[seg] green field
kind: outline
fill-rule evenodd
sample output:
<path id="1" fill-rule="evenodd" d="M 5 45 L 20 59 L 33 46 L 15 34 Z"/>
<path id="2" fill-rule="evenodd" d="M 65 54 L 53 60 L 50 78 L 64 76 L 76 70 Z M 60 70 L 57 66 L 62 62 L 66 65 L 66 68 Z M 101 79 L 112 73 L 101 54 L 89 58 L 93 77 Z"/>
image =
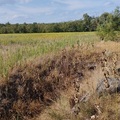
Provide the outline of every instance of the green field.
<path id="1" fill-rule="evenodd" d="M 85 42 L 89 43 L 97 41 L 99 41 L 99 39 L 96 35 L 96 33 L 92 32 L 87 33 L 81 32 L 83 33 L 77 33 L 73 32 L 73 33 L 42 33 L 36 34 L 1 34 L 0 37 L 0 77 L 6 77 L 8 73 L 9 70 L 17 64 L 22 64 L 30 59 L 33 59 L 37 57 L 47 53 L 56 52 L 66 47 L 67 46 L 71 46 L 79 42 L 80 43 Z"/>

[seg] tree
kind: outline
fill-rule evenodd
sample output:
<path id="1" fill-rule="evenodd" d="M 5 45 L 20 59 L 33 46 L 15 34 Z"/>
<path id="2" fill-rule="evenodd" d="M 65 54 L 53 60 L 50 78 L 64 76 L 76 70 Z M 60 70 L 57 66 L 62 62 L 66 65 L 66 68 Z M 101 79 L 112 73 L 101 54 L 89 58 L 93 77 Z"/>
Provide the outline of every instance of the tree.
<path id="1" fill-rule="evenodd" d="M 0 24 L 0 33 L 35 33 L 58 32 L 77 32 L 96 31 L 97 29 L 99 35 L 101 39 L 108 39 L 115 40 L 116 38 L 116 31 L 120 31 L 120 7 L 116 7 L 116 9 L 111 13 L 106 12 L 102 14 L 103 15 L 97 17 L 91 16 L 90 17 L 87 13 L 83 14 L 83 19 L 72 21 L 56 23 L 36 23 L 36 22 L 28 24 L 27 23 L 19 24 L 11 24 L 8 22 L 5 24 Z"/>
<path id="2" fill-rule="evenodd" d="M 91 18 L 86 12 L 83 16 L 83 27 L 84 31 L 90 31 L 91 27 Z"/>
<path id="3" fill-rule="evenodd" d="M 32 31 L 30 32 L 34 33 L 38 33 L 39 29 L 38 30 L 38 25 L 35 21 L 32 25 L 32 29 L 31 27 Z"/>
<path id="4" fill-rule="evenodd" d="M 103 21 L 101 24 L 101 21 L 97 28 L 98 33 L 97 31 L 97 33 L 100 37 L 101 39 L 106 41 L 109 40 L 115 41 L 116 39 L 116 34 L 115 30 L 114 25 L 113 15 L 111 14 L 105 14 L 107 13 L 101 14 L 103 15 L 99 18 L 101 19 L 101 17 Z"/>
<path id="5" fill-rule="evenodd" d="M 113 17 L 114 25 L 115 30 L 120 31 L 120 7 L 116 7 L 116 8 L 113 13 Z"/>

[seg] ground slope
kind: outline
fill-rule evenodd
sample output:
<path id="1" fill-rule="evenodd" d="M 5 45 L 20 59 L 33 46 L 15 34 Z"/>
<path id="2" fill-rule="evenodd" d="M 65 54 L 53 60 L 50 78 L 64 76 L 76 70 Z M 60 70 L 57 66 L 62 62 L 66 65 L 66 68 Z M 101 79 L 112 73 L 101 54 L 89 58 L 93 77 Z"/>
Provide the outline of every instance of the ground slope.
<path id="1" fill-rule="evenodd" d="M 44 111 L 46 107 L 53 105 L 54 107 L 54 102 L 58 100 L 59 97 L 60 99 L 61 93 L 65 94 L 66 90 L 70 90 L 70 87 L 72 90 L 73 83 L 75 79 L 79 79 L 81 82 L 86 79 L 90 78 L 94 71 L 100 67 L 100 62 L 102 54 L 101 55 L 102 51 L 106 49 L 111 52 L 115 52 L 119 53 L 120 49 L 119 48 L 120 44 L 118 43 L 113 43 L 110 42 L 106 43 L 101 43 L 94 45 L 80 45 L 74 46 L 71 49 L 67 48 L 60 52 L 59 51 L 59 55 L 49 55 L 43 58 L 37 59 L 26 64 L 26 65 L 14 67 L 11 71 L 9 75 L 6 79 L 4 83 L 1 83 L 0 88 L 0 114 L 1 120 L 14 119 L 12 120 L 19 119 L 29 119 L 33 118 Z"/>

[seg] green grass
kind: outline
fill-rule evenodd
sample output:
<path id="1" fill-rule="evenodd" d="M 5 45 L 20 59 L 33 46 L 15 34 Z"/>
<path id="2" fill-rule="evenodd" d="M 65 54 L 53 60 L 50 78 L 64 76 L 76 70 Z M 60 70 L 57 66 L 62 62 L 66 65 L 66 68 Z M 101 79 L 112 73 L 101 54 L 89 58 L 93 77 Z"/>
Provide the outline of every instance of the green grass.
<path id="1" fill-rule="evenodd" d="M 74 33 L 48 33 L 30 34 L 1 34 L 0 37 L 0 77 L 6 77 L 8 73 L 9 70 L 16 64 L 21 64 L 27 60 L 36 58 L 37 57 L 47 53 L 56 52 L 66 47 L 67 46 L 71 46 L 79 42 L 79 43 L 84 42 L 92 42 L 99 41 L 99 39 L 94 32 L 84 33 L 76 33 L 72 32 Z"/>

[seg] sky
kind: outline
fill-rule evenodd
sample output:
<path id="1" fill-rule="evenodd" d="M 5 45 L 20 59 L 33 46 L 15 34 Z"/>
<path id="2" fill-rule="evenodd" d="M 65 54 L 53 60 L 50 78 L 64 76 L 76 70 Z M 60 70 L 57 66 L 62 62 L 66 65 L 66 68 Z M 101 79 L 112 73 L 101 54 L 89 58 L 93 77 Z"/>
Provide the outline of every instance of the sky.
<path id="1" fill-rule="evenodd" d="M 25 23 L 23 22 L 30 23 L 36 22 L 39 23 L 45 23 L 62 22 L 74 20 L 77 20 L 82 19 L 83 14 L 87 13 L 91 16 L 98 16 L 105 12 L 113 12 L 116 7 L 116 6 L 120 6 L 120 0 L 0 0 L 0 23 L 5 23 L 9 22 L 13 24 L 16 23 Z"/>

